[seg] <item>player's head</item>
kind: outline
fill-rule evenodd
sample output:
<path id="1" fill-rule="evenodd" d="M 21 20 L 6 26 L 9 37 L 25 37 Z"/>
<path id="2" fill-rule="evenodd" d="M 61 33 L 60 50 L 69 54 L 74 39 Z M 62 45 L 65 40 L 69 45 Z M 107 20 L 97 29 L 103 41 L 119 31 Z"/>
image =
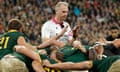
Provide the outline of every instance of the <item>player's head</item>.
<path id="1" fill-rule="evenodd" d="M 73 46 L 77 48 L 80 46 L 82 46 L 81 42 L 77 40 L 76 40 L 73 42 Z"/>
<path id="2" fill-rule="evenodd" d="M 16 19 L 11 19 L 8 23 L 8 30 L 15 30 L 22 31 L 22 26 L 23 28 L 22 23 L 20 20 Z"/>
<path id="3" fill-rule="evenodd" d="M 112 37 L 116 38 L 117 36 L 118 38 L 119 30 L 116 26 L 112 26 L 110 29 L 110 35 L 111 33 Z"/>
<path id="4" fill-rule="evenodd" d="M 61 21 L 64 21 L 66 18 L 68 14 L 68 3 L 66 2 L 58 2 L 55 7 L 55 12 L 57 17 L 59 17 Z"/>

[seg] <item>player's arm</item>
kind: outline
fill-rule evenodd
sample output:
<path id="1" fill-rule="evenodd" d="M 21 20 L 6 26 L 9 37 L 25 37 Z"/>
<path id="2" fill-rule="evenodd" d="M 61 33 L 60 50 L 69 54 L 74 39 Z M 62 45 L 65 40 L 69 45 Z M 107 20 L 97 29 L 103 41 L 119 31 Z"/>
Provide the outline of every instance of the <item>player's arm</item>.
<path id="1" fill-rule="evenodd" d="M 67 28 L 69 31 L 69 38 L 68 43 L 71 44 L 72 44 L 74 40 L 73 36 L 73 32 L 70 26 L 68 24 L 68 28 Z"/>
<path id="2" fill-rule="evenodd" d="M 73 46 L 78 49 L 82 52 L 86 54 L 87 52 L 86 48 L 83 47 L 81 43 L 81 42 L 76 40 L 76 41 L 73 42 Z"/>
<path id="3" fill-rule="evenodd" d="M 17 41 L 18 46 L 15 47 L 15 49 L 16 51 L 21 53 L 31 58 L 32 59 L 37 61 L 40 62 L 40 59 L 37 53 L 35 52 L 36 50 L 37 49 L 33 48 L 33 46 L 25 41 L 24 37 L 20 36 Z M 19 46 L 20 46 L 20 47 L 19 48 Z"/>
<path id="4" fill-rule="evenodd" d="M 67 62 L 62 63 L 50 64 L 47 60 L 45 61 L 44 62 L 44 63 L 47 67 L 59 69 L 64 70 L 87 70 L 92 68 L 93 62 L 91 61 L 86 61 L 77 63 Z"/>
<path id="5" fill-rule="evenodd" d="M 45 31 L 41 33 L 43 34 L 42 37 L 43 35 L 42 40 L 43 42 L 51 39 L 57 40 L 58 39 L 66 32 L 68 26 L 64 27 L 60 33 L 55 36 L 51 38 L 50 39 L 50 35 L 49 31 L 45 30 L 42 31 Z M 44 28 L 43 27 L 43 29 L 44 29 Z M 44 35 L 44 33 L 45 33 L 45 34 Z M 49 36 L 49 37 L 48 38 L 48 36 Z"/>
<path id="6" fill-rule="evenodd" d="M 19 36 L 18 40 L 17 41 L 17 45 L 21 45 L 25 46 L 25 47 L 30 49 L 35 50 L 35 49 L 30 43 L 26 42 L 25 38 L 23 36 Z"/>
<path id="7" fill-rule="evenodd" d="M 79 45 L 78 49 L 82 52 L 86 54 L 87 52 L 86 48 L 84 48 L 84 47 Z"/>
<path id="8" fill-rule="evenodd" d="M 65 44 L 65 43 L 57 41 L 57 39 L 61 37 L 66 31 L 67 27 L 64 27 L 60 33 L 50 39 L 49 39 L 45 41 L 36 48 L 44 48 L 51 45 L 55 45 L 61 48 L 62 47 L 67 44 Z"/>
<path id="9" fill-rule="evenodd" d="M 58 46 L 58 48 L 60 48 L 66 45 L 65 43 L 57 41 L 58 40 L 49 39 L 51 40 L 48 40 L 37 46 L 38 49 L 45 48 L 48 46 L 53 45 Z"/>
<path id="10" fill-rule="evenodd" d="M 26 46 L 17 45 L 13 47 L 15 48 L 14 49 L 15 51 L 25 55 L 26 56 L 27 56 L 32 59 L 33 59 L 32 65 L 34 70 L 37 72 L 45 72 L 45 71 L 42 66 L 41 61 L 39 54 L 38 54 L 34 51 L 31 49 L 24 47 Z"/>
<path id="11" fill-rule="evenodd" d="M 109 41 L 105 38 L 104 37 L 100 37 L 98 41 L 98 42 L 95 43 L 100 44 L 107 45 L 105 44 L 110 44 L 114 41 Z"/>
<path id="12" fill-rule="evenodd" d="M 41 60 L 39 54 L 33 50 L 30 49 L 25 47 L 26 46 L 21 45 L 17 45 L 13 47 L 15 48 L 14 49 L 15 51 L 25 55 L 25 56 L 29 56 L 28 57 L 39 62 L 41 62 Z"/>
<path id="13" fill-rule="evenodd" d="M 115 39 L 112 43 L 115 48 L 120 48 L 120 39 Z"/>

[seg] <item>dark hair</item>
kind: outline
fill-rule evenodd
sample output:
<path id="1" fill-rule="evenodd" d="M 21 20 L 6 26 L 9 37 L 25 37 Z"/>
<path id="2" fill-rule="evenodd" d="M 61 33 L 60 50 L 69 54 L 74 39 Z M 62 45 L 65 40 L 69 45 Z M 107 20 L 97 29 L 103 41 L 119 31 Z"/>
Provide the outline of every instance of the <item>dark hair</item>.
<path id="1" fill-rule="evenodd" d="M 20 20 L 16 19 L 11 19 L 8 24 L 8 30 L 12 29 L 19 30 L 20 30 L 21 26 L 22 28 L 22 22 L 21 24 Z"/>
<path id="2" fill-rule="evenodd" d="M 113 27 L 110 27 L 110 30 L 118 29 L 119 28 L 115 26 L 111 26 Z"/>

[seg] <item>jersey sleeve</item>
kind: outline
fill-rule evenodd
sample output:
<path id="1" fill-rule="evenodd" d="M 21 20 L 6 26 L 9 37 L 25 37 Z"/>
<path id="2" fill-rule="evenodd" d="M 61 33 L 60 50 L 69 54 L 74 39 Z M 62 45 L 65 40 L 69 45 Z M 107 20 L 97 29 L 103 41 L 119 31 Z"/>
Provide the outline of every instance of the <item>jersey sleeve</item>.
<path id="1" fill-rule="evenodd" d="M 48 24 L 48 22 L 46 23 L 42 26 L 41 35 L 42 39 L 45 38 L 50 38 L 50 30 L 49 32 L 50 28 Z"/>

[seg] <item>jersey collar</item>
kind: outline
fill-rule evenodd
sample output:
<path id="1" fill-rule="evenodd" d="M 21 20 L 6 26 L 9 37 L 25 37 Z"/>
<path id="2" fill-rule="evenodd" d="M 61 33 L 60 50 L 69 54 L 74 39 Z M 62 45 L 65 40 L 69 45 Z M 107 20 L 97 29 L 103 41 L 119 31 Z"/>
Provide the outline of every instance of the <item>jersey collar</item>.
<path id="1" fill-rule="evenodd" d="M 63 24 L 63 22 L 59 22 L 54 18 L 56 17 L 52 18 L 52 21 L 56 24 Z"/>
<path id="2" fill-rule="evenodd" d="M 55 24 L 59 24 L 61 27 L 62 29 L 64 27 L 63 22 L 58 22 L 55 18 L 54 16 L 52 19 L 52 20 Z"/>
<path id="3" fill-rule="evenodd" d="M 8 32 L 17 32 L 17 30 L 11 29 L 13 30 L 9 30 Z"/>

